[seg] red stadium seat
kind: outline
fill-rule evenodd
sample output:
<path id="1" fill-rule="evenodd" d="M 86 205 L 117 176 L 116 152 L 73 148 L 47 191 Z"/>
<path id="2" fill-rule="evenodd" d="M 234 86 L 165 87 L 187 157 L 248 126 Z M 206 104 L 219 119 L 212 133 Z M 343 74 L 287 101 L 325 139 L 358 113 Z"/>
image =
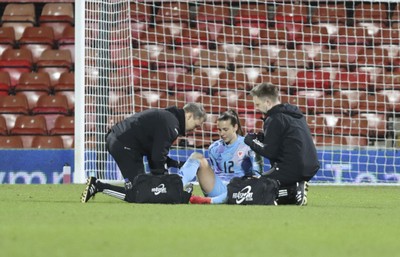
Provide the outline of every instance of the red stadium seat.
<path id="1" fill-rule="evenodd" d="M 29 108 L 28 103 L 26 97 L 19 95 L 8 95 L 6 96 L 0 97 L 0 113 L 5 113 L 24 114 L 28 114 L 29 112 Z"/>
<path id="2" fill-rule="evenodd" d="M 324 49 L 315 57 L 314 62 L 314 66 L 319 67 L 327 67 L 348 68 L 348 66 L 356 62 L 358 55 L 358 51 L 359 53 L 364 46 L 354 45 L 339 45 L 334 49 Z"/>
<path id="3" fill-rule="evenodd" d="M 334 132 L 335 134 L 344 135 L 368 136 L 373 138 L 384 137 L 386 134 L 386 128 L 387 124 L 385 116 L 380 114 L 366 113 L 362 114 L 349 117 L 342 117 L 339 121 L 339 126 L 335 128 Z"/>
<path id="4" fill-rule="evenodd" d="M 220 78 L 221 73 L 225 71 L 225 69 L 218 68 L 212 67 L 197 67 L 194 71 L 194 75 L 198 75 L 207 77 L 211 86 L 213 87 L 216 86 L 217 83 L 219 78 Z"/>
<path id="5" fill-rule="evenodd" d="M 316 90 L 321 89 L 325 89 L 327 90 L 331 88 L 330 79 L 330 73 L 320 70 L 311 70 L 313 71 L 306 70 L 302 70 L 297 73 L 295 84 L 297 88 L 297 90 L 305 89 Z"/>
<path id="6" fill-rule="evenodd" d="M 269 67 L 275 64 L 278 55 L 270 51 L 266 48 L 254 48 L 253 50 L 246 48 L 241 51 L 243 52 L 238 53 L 233 60 L 233 64 L 235 65 L 235 68 L 250 67 Z"/>
<path id="7" fill-rule="evenodd" d="M 35 5 L 32 3 L 8 3 L 5 7 L 1 21 L 4 27 L 10 27 L 14 28 L 15 32 L 15 38 L 13 39 L 19 40 L 21 36 L 25 29 L 25 28 L 34 26 L 36 23 Z"/>
<path id="8" fill-rule="evenodd" d="M 320 98 L 315 99 L 315 106 L 314 113 L 319 114 L 317 113 L 336 114 L 347 114 L 351 111 L 350 104 L 347 98 L 342 98 L 335 94 L 332 96 L 327 96 Z"/>
<path id="9" fill-rule="evenodd" d="M 32 141 L 31 148 L 44 149 L 63 149 L 64 147 L 63 141 L 61 137 L 53 135 L 54 136 L 34 136 Z"/>
<path id="10" fill-rule="evenodd" d="M 365 98 L 365 95 L 368 93 L 364 91 L 354 90 L 339 90 L 334 92 L 334 97 L 338 98 L 339 99 L 345 100 L 348 102 L 349 106 L 349 111 L 354 112 L 358 112 L 360 101 L 361 98 Z"/>
<path id="11" fill-rule="evenodd" d="M 8 133 L 8 129 L 6 121 L 4 117 L 2 116 L 0 116 L 0 136 L 5 135 L 9 134 Z M 1 97 L 0 99 L 1 101 Z"/>
<path id="12" fill-rule="evenodd" d="M 155 71 L 151 71 L 147 73 L 143 73 L 139 79 L 135 84 L 134 82 L 134 87 L 135 91 L 144 90 L 152 90 L 156 88 L 158 90 L 166 92 L 168 90 L 169 86 L 170 78 L 169 80 L 169 75 L 167 72 Z"/>
<path id="13" fill-rule="evenodd" d="M 311 134 L 314 135 L 324 135 L 328 132 L 326 128 L 327 126 L 326 121 L 324 116 L 312 115 L 307 115 L 306 117 L 307 123 L 310 129 Z"/>
<path id="14" fill-rule="evenodd" d="M 311 15 L 311 20 L 313 24 L 326 23 L 331 23 L 336 24 L 345 22 L 347 18 L 346 11 L 346 7 L 344 3 L 340 2 L 318 2 L 318 4 L 314 9 L 313 13 Z"/>
<path id="15" fill-rule="evenodd" d="M 45 72 L 49 73 L 52 86 L 56 84 L 62 73 L 66 72 L 70 72 L 73 65 L 71 53 L 67 50 L 45 50 L 39 58 L 37 62 L 37 72 Z"/>
<path id="16" fill-rule="evenodd" d="M 135 94 L 135 109 L 139 111 L 151 108 L 164 108 L 159 105 L 161 105 L 161 101 L 166 100 L 167 96 L 166 92 L 150 91 L 142 91 L 140 92 Z"/>
<path id="17" fill-rule="evenodd" d="M 386 103 L 386 98 L 384 95 L 376 94 L 362 94 L 360 97 L 358 111 L 362 113 L 379 113 L 386 114 L 390 109 L 390 105 Z"/>
<path id="18" fill-rule="evenodd" d="M 47 129 L 45 118 L 43 116 L 39 115 L 34 116 L 24 115 L 25 116 L 20 116 L 16 119 L 15 123 L 14 128 L 11 129 L 10 134 L 15 135 L 47 135 L 48 132 Z"/>
<path id="19" fill-rule="evenodd" d="M 14 47 L 15 43 L 15 36 L 14 29 L 11 27 L 0 27 L 0 57 L 6 49 L 11 49 Z"/>
<path id="20" fill-rule="evenodd" d="M 282 49 L 279 53 L 279 55 L 277 59 L 276 66 L 282 67 L 295 68 L 307 68 L 310 64 L 310 62 L 303 51 L 301 51 L 293 49 Z"/>
<path id="21" fill-rule="evenodd" d="M 68 101 L 65 95 L 43 95 L 38 99 L 37 104 L 32 110 L 32 115 L 41 115 L 45 118 L 47 127 L 48 131 L 53 128 L 56 120 L 59 116 L 68 115 L 69 113 Z"/>
<path id="22" fill-rule="evenodd" d="M 254 38 L 253 39 L 253 45 L 277 45 L 286 46 L 288 42 L 292 39 L 288 34 L 285 28 L 279 28 L 268 27 L 264 28 L 260 28 L 259 31 L 258 35 Z"/>
<path id="23" fill-rule="evenodd" d="M 53 135 L 74 135 L 74 116 L 59 116 L 55 121 L 54 127 L 49 131 L 50 133 L 48 134 Z"/>
<path id="24" fill-rule="evenodd" d="M 43 91 L 47 93 L 47 94 L 50 93 L 51 89 L 51 84 L 49 75 L 46 73 L 37 73 L 31 72 L 29 73 L 22 73 L 18 81 L 18 82 L 15 86 L 15 90 L 16 92 L 23 91 Z"/>
<path id="25" fill-rule="evenodd" d="M 369 77 L 367 73 L 357 72 L 343 72 L 341 71 L 337 73 L 332 86 L 334 90 L 362 90 L 364 91 L 368 89 L 369 83 Z"/>
<path id="26" fill-rule="evenodd" d="M 341 146 L 354 147 L 367 146 L 368 144 L 368 138 L 364 136 L 354 136 L 350 135 L 342 136 L 338 135 L 330 136 L 321 135 L 323 136 L 314 136 L 313 138 L 316 146 L 322 147 L 331 146 Z"/>
<path id="27" fill-rule="evenodd" d="M 364 48 L 358 53 L 357 64 L 359 67 L 362 66 L 374 66 L 383 67 L 387 65 L 390 65 L 391 61 L 389 57 L 388 58 L 388 53 L 386 49 L 377 47 L 372 47 L 374 48 Z"/>
<path id="28" fill-rule="evenodd" d="M 356 4 L 354 8 L 354 19 L 356 23 L 365 22 L 386 23 L 388 22 L 388 4 L 384 2 L 377 3 L 373 3 L 361 2 L 357 4 Z"/>
<path id="29" fill-rule="evenodd" d="M 240 114 L 239 116 L 239 120 L 241 125 L 244 132 L 245 133 L 256 133 L 262 131 L 263 131 L 263 120 L 257 115 L 253 114 L 249 114 L 245 115 L 246 114 Z"/>
<path id="30" fill-rule="evenodd" d="M 199 59 L 194 63 L 195 68 L 196 67 L 213 67 L 226 68 L 228 65 L 229 61 L 229 57 L 227 53 L 216 51 L 214 50 L 202 49 L 200 53 Z"/>
<path id="31" fill-rule="evenodd" d="M 74 22 L 74 9 L 72 3 L 46 3 L 43 7 L 39 20 L 40 26 L 45 26 L 52 27 L 54 32 L 54 36 L 56 40 L 60 39 L 65 28 L 68 27 L 73 26 Z"/>
<path id="32" fill-rule="evenodd" d="M 264 3 L 241 3 L 240 8 L 236 14 L 234 18 L 234 23 L 237 27 L 239 25 L 243 26 L 244 24 L 248 24 L 251 26 L 257 27 L 258 26 L 262 26 L 266 27 L 268 19 L 269 19 L 268 14 L 268 9 L 266 4 Z"/>
<path id="33" fill-rule="evenodd" d="M 393 112 L 396 113 L 400 112 L 400 90 L 382 90 L 377 92 L 378 96 L 379 95 L 385 96 L 386 98 L 385 102 L 387 106 L 389 112 Z"/>
<path id="34" fill-rule="evenodd" d="M 290 95 L 282 94 L 281 93 L 280 98 L 281 103 L 289 103 L 298 106 L 301 111 L 305 114 L 308 112 L 307 99 L 305 96 L 295 95 Z"/>
<path id="35" fill-rule="evenodd" d="M 290 86 L 294 85 L 295 80 L 296 76 L 292 78 L 288 73 L 287 70 L 283 68 L 279 68 L 269 73 L 263 73 L 261 78 L 261 82 L 267 83 L 271 83 L 278 86 L 280 91 L 286 93 L 293 88 Z"/>
<path id="36" fill-rule="evenodd" d="M 366 28 L 359 26 L 339 26 L 337 35 L 332 40 L 332 42 L 336 44 L 355 45 L 367 45 L 371 43 L 372 41 L 372 36 L 368 34 L 368 32 Z"/>
<path id="37" fill-rule="evenodd" d="M 31 72 L 33 68 L 33 59 L 32 55 L 30 51 L 25 49 L 8 49 L 3 52 L 1 57 L 0 64 L 0 71 L 5 71 L 9 73 L 10 77 L 11 85 L 14 86 L 16 85 L 22 73 Z"/>
<path id="38" fill-rule="evenodd" d="M 54 40 L 54 35 L 52 27 L 27 27 L 19 40 L 19 46 L 23 49 L 27 49 L 31 51 L 33 59 L 33 62 L 37 63 L 36 62 L 45 50 L 53 49 L 55 41 Z"/>
<path id="39" fill-rule="evenodd" d="M 245 27 L 240 27 L 228 25 L 224 25 L 217 37 L 217 43 L 222 44 L 222 43 L 229 44 L 233 44 L 246 45 L 250 46 L 252 43 L 252 38 L 250 34 L 249 28 Z"/>
<path id="40" fill-rule="evenodd" d="M 15 148 L 16 149 L 24 148 L 22 140 L 20 136 L 12 135 L 14 136 L 0 136 L 0 149 L 11 149 Z"/>
<path id="41" fill-rule="evenodd" d="M 68 113 L 68 102 L 65 96 L 59 95 L 44 95 L 39 98 L 37 104 L 35 108 L 33 108 L 32 112 L 34 115 L 39 114 L 60 114 L 67 115 Z"/>
<path id="42" fill-rule="evenodd" d="M 153 5 L 145 2 L 141 3 L 142 2 L 131 2 L 130 5 L 131 15 L 131 19 L 136 22 L 148 22 L 151 20 L 151 16 L 153 7 Z"/>
<path id="43" fill-rule="evenodd" d="M 62 91 L 74 91 L 75 87 L 75 73 L 73 72 L 66 72 L 61 74 L 57 83 L 57 84 L 54 85 L 54 90 L 55 92 Z"/>
<path id="44" fill-rule="evenodd" d="M 7 21 L 11 20 L 16 21 L 29 21 L 35 24 L 36 20 L 35 5 L 32 3 L 10 3 L 5 6 L 5 8 L 3 14 L 2 21 Z"/>
<path id="45" fill-rule="evenodd" d="M 175 37 L 175 42 L 173 42 L 177 45 L 182 45 L 199 46 L 202 48 L 207 48 L 210 40 L 208 33 L 205 31 L 199 31 L 199 30 L 188 27 L 188 28 L 183 27 L 180 34 Z"/>
<path id="46" fill-rule="evenodd" d="M 183 75 L 178 75 L 177 80 L 174 86 L 174 90 L 183 91 L 191 91 L 196 90 L 198 91 L 209 92 L 212 90 L 212 86 L 208 78 L 200 75 L 190 74 L 181 74 Z"/>
<path id="47" fill-rule="evenodd" d="M 72 60 L 72 62 L 75 62 L 75 31 L 74 27 L 66 27 L 63 32 L 61 36 L 58 41 L 58 49 L 63 50 L 69 50 L 71 54 Z"/>
<path id="48" fill-rule="evenodd" d="M 315 43 L 326 44 L 330 42 L 330 35 L 328 32 L 327 28 L 324 26 L 315 25 L 311 25 L 309 26 L 305 26 L 302 31 L 298 31 L 295 36 L 295 39 L 296 43 L 304 44 L 305 43 Z"/>
<path id="49" fill-rule="evenodd" d="M 242 72 L 228 71 L 224 71 L 220 73 L 219 78 L 217 82 L 217 86 L 218 90 L 246 90 L 248 87 L 246 76 L 246 74 Z"/>
<path id="50" fill-rule="evenodd" d="M 5 71 L 0 71 L 0 94 L 3 95 L 2 93 L 4 93 L 4 95 L 8 95 L 11 89 L 11 83 L 9 73 Z"/>
<path id="51" fill-rule="evenodd" d="M 399 45 L 400 43 L 400 31 L 399 27 L 395 27 L 391 28 L 382 28 L 373 38 L 373 43 L 375 46 L 382 45 Z"/>
<path id="52" fill-rule="evenodd" d="M 378 75 L 376 79 L 376 83 L 374 84 L 372 89 L 375 91 L 384 90 L 400 90 L 400 70 L 396 69 L 392 71 L 386 71 Z"/>
<path id="53" fill-rule="evenodd" d="M 308 11 L 308 6 L 306 5 L 289 3 L 281 2 L 283 3 L 278 3 L 276 4 L 275 17 L 275 21 L 279 23 L 304 23 L 307 21 Z"/>
<path id="54" fill-rule="evenodd" d="M 229 5 L 222 3 L 215 3 L 211 4 L 207 3 L 198 3 L 199 7 L 198 5 L 196 20 L 199 23 L 216 23 L 223 24 L 229 21 L 230 17 L 230 9 Z"/>
<path id="55" fill-rule="evenodd" d="M 189 21 L 189 3 L 185 2 L 162 2 L 162 3 L 158 10 L 155 21 L 158 23 L 177 22 L 188 23 Z"/>

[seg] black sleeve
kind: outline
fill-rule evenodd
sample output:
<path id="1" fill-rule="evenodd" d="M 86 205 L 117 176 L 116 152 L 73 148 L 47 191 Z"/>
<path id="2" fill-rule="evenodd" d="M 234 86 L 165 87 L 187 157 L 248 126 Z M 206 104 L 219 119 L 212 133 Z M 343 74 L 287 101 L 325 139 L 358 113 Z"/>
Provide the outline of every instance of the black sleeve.
<path id="1" fill-rule="evenodd" d="M 165 169 L 165 166 L 167 159 L 168 154 L 171 146 L 178 136 L 176 129 L 175 131 L 175 126 L 171 127 L 172 126 L 168 126 L 159 129 L 154 137 L 154 138 L 150 163 L 150 168 L 153 169 Z"/>
<path id="2" fill-rule="evenodd" d="M 272 117 L 267 120 L 264 129 L 264 139 L 262 142 L 258 140 L 258 138 L 253 139 L 249 145 L 252 150 L 256 153 L 264 157 L 271 159 L 277 159 L 279 154 L 279 150 L 281 142 L 281 136 L 284 130 L 284 124 L 282 120 L 279 116 L 272 118 Z"/>

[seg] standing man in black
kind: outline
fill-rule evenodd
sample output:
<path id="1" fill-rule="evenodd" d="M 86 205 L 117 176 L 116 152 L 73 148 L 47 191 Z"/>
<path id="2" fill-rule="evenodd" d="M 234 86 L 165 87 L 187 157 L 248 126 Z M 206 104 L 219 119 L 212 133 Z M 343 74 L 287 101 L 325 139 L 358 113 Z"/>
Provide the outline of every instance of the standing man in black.
<path id="1" fill-rule="evenodd" d="M 252 89 L 250 93 L 253 98 L 255 108 L 263 113 L 266 117 L 263 128 L 264 133 L 259 135 L 249 134 L 245 137 L 245 143 L 249 145 L 255 152 L 269 159 L 274 171 L 266 176 L 278 180 L 280 185 L 278 204 L 288 204 L 307 205 L 307 200 L 308 182 L 317 172 L 320 167 L 315 146 L 307 123 L 301 111 L 296 106 L 286 103 L 281 104 L 279 100 L 279 92 L 276 86 L 272 84 L 262 83 Z"/>
<path id="2" fill-rule="evenodd" d="M 188 103 L 181 109 L 175 107 L 171 107 L 164 109 L 150 109 L 137 113 L 114 125 L 106 137 L 107 149 L 116 162 L 125 180 L 125 188 L 103 183 L 93 177 L 88 178 L 87 185 L 81 197 L 81 202 L 85 203 L 98 192 L 102 192 L 114 197 L 125 200 L 126 193 L 125 189 L 129 187 L 136 176 L 145 172 L 143 157 L 146 156 L 148 161 L 151 173 L 156 175 L 166 173 L 166 167 L 180 167 L 178 162 L 168 157 L 169 149 L 178 136 L 183 136 L 188 132 L 200 127 L 206 119 L 206 113 L 202 105 L 195 103 Z"/>

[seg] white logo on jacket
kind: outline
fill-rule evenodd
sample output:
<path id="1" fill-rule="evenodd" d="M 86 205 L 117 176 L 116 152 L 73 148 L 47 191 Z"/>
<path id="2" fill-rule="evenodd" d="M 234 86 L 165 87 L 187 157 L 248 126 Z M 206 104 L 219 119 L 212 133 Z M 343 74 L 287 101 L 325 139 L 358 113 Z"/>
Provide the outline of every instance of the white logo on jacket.
<path id="1" fill-rule="evenodd" d="M 167 193 L 167 189 L 164 184 L 161 184 L 156 187 L 154 188 L 151 188 L 151 192 L 155 193 L 153 194 L 156 195 Z"/>
<path id="2" fill-rule="evenodd" d="M 247 186 L 245 187 L 237 193 L 233 193 L 233 198 L 236 199 L 236 203 L 239 204 L 243 202 L 244 201 L 253 201 L 253 192 L 251 192 L 252 187 L 251 186 Z"/>

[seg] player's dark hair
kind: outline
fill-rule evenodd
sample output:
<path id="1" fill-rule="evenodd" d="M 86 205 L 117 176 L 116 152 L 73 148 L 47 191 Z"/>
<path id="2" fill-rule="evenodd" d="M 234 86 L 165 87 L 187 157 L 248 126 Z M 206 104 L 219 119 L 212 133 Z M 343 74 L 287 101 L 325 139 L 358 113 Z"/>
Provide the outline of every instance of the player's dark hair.
<path id="1" fill-rule="evenodd" d="M 258 85 L 251 89 L 250 94 L 251 96 L 255 96 L 261 98 L 267 97 L 268 98 L 274 102 L 278 101 L 279 94 L 279 90 L 278 87 L 273 84 L 269 83 L 262 83 Z"/>
<path id="2" fill-rule="evenodd" d="M 236 133 L 239 135 L 243 136 L 244 134 L 243 130 L 242 129 L 238 115 L 233 109 L 228 109 L 230 110 L 226 111 L 223 113 L 218 117 L 217 121 L 225 121 L 230 120 L 232 126 L 238 125 L 238 129 Z"/>

